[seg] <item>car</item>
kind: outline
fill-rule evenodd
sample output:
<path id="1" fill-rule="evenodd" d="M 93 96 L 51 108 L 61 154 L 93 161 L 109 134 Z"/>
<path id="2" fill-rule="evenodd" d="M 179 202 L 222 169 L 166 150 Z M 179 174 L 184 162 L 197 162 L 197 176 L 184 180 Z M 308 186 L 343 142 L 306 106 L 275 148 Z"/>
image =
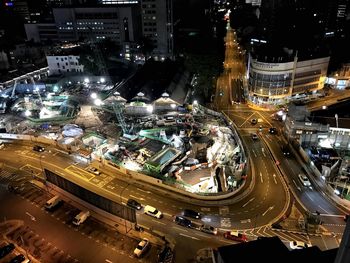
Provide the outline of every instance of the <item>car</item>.
<path id="1" fill-rule="evenodd" d="M 203 224 L 200 228 L 200 231 L 211 234 L 216 235 L 217 233 L 217 228 L 214 227 L 209 225 L 204 224 L 204 226 Z"/>
<path id="2" fill-rule="evenodd" d="M 89 167 L 87 170 L 87 171 L 96 175 L 100 175 L 101 173 L 97 168 L 93 167 Z"/>
<path id="3" fill-rule="evenodd" d="M 189 227 L 189 229 L 192 225 L 192 224 L 191 220 L 188 219 L 182 216 L 175 216 L 174 221 L 177 224 L 185 227 Z"/>
<path id="4" fill-rule="evenodd" d="M 283 155 L 287 157 L 291 155 L 290 151 L 287 145 L 282 146 L 281 148 Z"/>
<path id="5" fill-rule="evenodd" d="M 15 249 L 15 245 L 12 243 L 9 244 L 4 246 L 0 248 L 0 259 L 4 257 L 10 253 Z"/>
<path id="6" fill-rule="evenodd" d="M 139 210 L 143 207 L 142 206 L 140 203 L 133 199 L 128 199 L 127 203 L 127 207 L 128 206 L 137 210 Z"/>
<path id="7" fill-rule="evenodd" d="M 168 246 L 164 246 L 160 252 L 158 253 L 157 258 L 157 263 L 160 263 L 173 262 L 169 260 L 172 259 L 174 255 L 170 247 Z"/>
<path id="8" fill-rule="evenodd" d="M 255 125 L 256 123 L 257 125 L 257 119 L 253 118 L 252 120 L 251 118 L 251 124 Z"/>
<path id="9" fill-rule="evenodd" d="M 198 219 L 200 219 L 202 217 L 201 213 L 198 212 L 190 209 L 184 209 L 183 214 L 184 216 L 193 218 Z"/>
<path id="10" fill-rule="evenodd" d="M 252 133 L 251 136 L 253 140 L 257 140 L 258 139 L 258 135 L 256 133 Z"/>
<path id="11" fill-rule="evenodd" d="M 138 244 L 134 251 L 134 255 L 139 258 L 140 257 L 150 248 L 150 243 L 148 239 L 147 238 L 143 238 Z"/>
<path id="12" fill-rule="evenodd" d="M 270 127 L 269 129 L 269 133 L 272 134 L 277 134 L 277 128 L 273 127 Z"/>
<path id="13" fill-rule="evenodd" d="M 144 213 L 150 216 L 154 217 L 158 219 L 162 218 L 162 213 L 156 209 L 156 208 L 149 205 L 146 205 L 144 209 Z"/>
<path id="14" fill-rule="evenodd" d="M 246 235 L 242 234 L 237 231 L 228 231 L 224 233 L 224 238 L 229 239 L 234 241 L 243 242 L 247 242 L 247 238 Z"/>
<path id="15" fill-rule="evenodd" d="M 9 263 L 27 263 L 31 261 L 29 259 L 25 259 L 27 258 L 22 254 L 20 254 L 16 256 L 9 261 Z"/>
<path id="16" fill-rule="evenodd" d="M 311 183 L 306 175 L 302 173 L 301 173 L 298 175 L 299 179 L 304 186 L 309 187 L 311 186 Z"/>
<path id="17" fill-rule="evenodd" d="M 33 151 L 42 152 L 46 149 L 45 148 L 41 146 L 37 145 L 34 145 L 33 147 Z"/>
<path id="18" fill-rule="evenodd" d="M 293 249 L 302 249 L 306 248 L 311 247 L 311 244 L 306 243 L 301 241 L 291 241 L 290 244 L 290 248 Z"/>

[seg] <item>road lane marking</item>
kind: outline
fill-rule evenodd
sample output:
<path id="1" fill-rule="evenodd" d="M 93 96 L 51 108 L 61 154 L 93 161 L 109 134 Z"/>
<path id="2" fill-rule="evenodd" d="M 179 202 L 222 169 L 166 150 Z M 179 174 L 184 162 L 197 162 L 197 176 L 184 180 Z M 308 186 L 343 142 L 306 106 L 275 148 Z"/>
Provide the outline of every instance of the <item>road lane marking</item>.
<path id="1" fill-rule="evenodd" d="M 317 206 L 320 208 L 328 214 L 330 214 L 330 212 L 323 208 L 319 205 Z"/>
<path id="2" fill-rule="evenodd" d="M 244 204 L 241 206 L 244 207 L 246 206 L 255 199 L 255 197 L 254 197 L 249 200 Z"/>
<path id="3" fill-rule="evenodd" d="M 30 217 L 32 221 L 36 221 L 36 218 L 28 212 L 24 213 Z"/>
<path id="4" fill-rule="evenodd" d="M 264 156 L 265 158 L 266 156 L 264 148 L 260 148 L 262 149 L 262 152 Z"/>
<path id="5" fill-rule="evenodd" d="M 251 221 L 251 219 L 247 219 L 239 221 L 243 224 L 244 223 L 250 223 Z"/>
<path id="6" fill-rule="evenodd" d="M 265 216 L 267 212 L 268 212 L 274 208 L 274 206 L 270 206 L 262 215 L 263 216 Z"/>
<path id="7" fill-rule="evenodd" d="M 314 202 L 315 200 L 310 196 L 312 195 L 310 195 L 306 192 L 305 192 L 308 197 Z"/>
<path id="8" fill-rule="evenodd" d="M 176 226 L 173 226 L 173 228 L 174 228 L 181 231 L 187 232 L 189 231 L 183 228 L 180 228 Z"/>
<path id="9" fill-rule="evenodd" d="M 257 157 L 257 155 L 253 149 L 252 151 L 255 157 Z"/>
<path id="10" fill-rule="evenodd" d="M 161 222 L 157 220 L 152 219 L 152 221 L 158 223 L 159 224 L 166 225 L 166 223 Z"/>
<path id="11" fill-rule="evenodd" d="M 144 190 L 142 190 L 144 189 L 137 188 L 138 190 L 149 194 L 152 192 Z"/>
<path id="12" fill-rule="evenodd" d="M 181 233 L 178 235 L 190 238 L 196 240 L 201 240 L 199 239 L 195 237 L 194 237 L 184 234 Z"/>
<path id="13" fill-rule="evenodd" d="M 301 189 L 296 183 L 294 180 L 295 179 L 292 180 L 298 190 L 301 191 Z"/>
<path id="14" fill-rule="evenodd" d="M 164 212 L 163 215 L 165 215 L 171 217 L 174 215 Z"/>
<path id="15" fill-rule="evenodd" d="M 141 200 L 142 201 L 146 200 L 145 199 L 140 197 L 137 197 L 133 195 L 129 195 L 130 197 Z"/>
<path id="16" fill-rule="evenodd" d="M 276 185 L 277 184 L 276 175 L 277 174 L 273 174 L 273 178 Z"/>
<path id="17" fill-rule="evenodd" d="M 263 183 L 263 179 L 261 171 L 260 174 L 261 183 Z"/>

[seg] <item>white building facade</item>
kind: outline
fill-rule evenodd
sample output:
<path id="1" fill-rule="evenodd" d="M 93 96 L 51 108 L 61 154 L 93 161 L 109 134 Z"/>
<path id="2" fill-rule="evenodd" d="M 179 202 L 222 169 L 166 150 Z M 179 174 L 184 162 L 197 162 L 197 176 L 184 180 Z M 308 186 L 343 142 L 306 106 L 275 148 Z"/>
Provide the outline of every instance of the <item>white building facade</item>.
<path id="1" fill-rule="evenodd" d="M 84 71 L 84 66 L 80 64 L 79 63 L 79 56 L 69 55 L 65 56 L 46 56 L 49 70 L 49 76 L 54 75 L 60 75 L 83 73 Z"/>

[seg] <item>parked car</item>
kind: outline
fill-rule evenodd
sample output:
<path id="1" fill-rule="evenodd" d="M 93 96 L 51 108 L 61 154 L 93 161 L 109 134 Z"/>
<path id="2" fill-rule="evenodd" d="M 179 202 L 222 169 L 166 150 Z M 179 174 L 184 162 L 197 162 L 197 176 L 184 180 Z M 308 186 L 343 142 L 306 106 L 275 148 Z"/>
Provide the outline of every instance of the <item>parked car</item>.
<path id="1" fill-rule="evenodd" d="M 4 257 L 10 253 L 15 249 L 15 245 L 12 243 L 9 244 L 4 246 L 0 248 L 0 259 Z"/>
<path id="2" fill-rule="evenodd" d="M 150 247 L 150 243 L 148 239 L 147 238 L 143 238 L 138 244 L 134 251 L 134 255 L 137 257 L 141 257 Z"/>
<path id="3" fill-rule="evenodd" d="M 182 216 L 175 216 L 174 221 L 177 224 L 185 227 L 189 227 L 189 229 L 192 225 L 192 224 L 191 220 L 188 219 Z"/>
<path id="4" fill-rule="evenodd" d="M 291 241 L 290 244 L 290 248 L 293 249 L 302 249 L 306 248 L 311 247 L 311 244 L 306 243 L 301 241 Z"/>
<path id="5" fill-rule="evenodd" d="M 269 129 L 269 133 L 272 134 L 277 134 L 277 128 L 273 127 L 270 127 Z"/>
<path id="6" fill-rule="evenodd" d="M 256 123 L 257 125 L 257 119 L 253 118 L 252 120 L 251 118 L 251 124 L 255 125 Z"/>
<path id="7" fill-rule="evenodd" d="M 311 186 L 311 183 L 308 178 L 305 174 L 300 173 L 299 176 L 298 174 L 299 179 L 304 186 L 309 187 Z"/>
<path id="8" fill-rule="evenodd" d="M 144 209 L 144 213 L 150 216 L 160 219 L 162 217 L 162 213 L 155 208 L 151 206 L 147 205 L 146 205 Z"/>
<path id="9" fill-rule="evenodd" d="M 258 135 L 256 133 L 252 133 L 251 136 L 253 140 L 257 140 L 258 139 Z"/>
<path id="10" fill-rule="evenodd" d="M 190 209 L 184 209 L 183 214 L 185 216 L 197 219 L 200 219 L 202 217 L 201 213 L 198 212 Z"/>
<path id="11" fill-rule="evenodd" d="M 217 233 L 217 228 L 213 227 L 214 226 L 206 225 L 205 224 L 200 227 L 200 231 L 211 234 L 216 235 Z"/>
<path id="12" fill-rule="evenodd" d="M 46 149 L 43 147 L 38 145 L 34 145 L 33 148 L 33 150 L 38 152 L 42 152 Z"/>
<path id="13" fill-rule="evenodd" d="M 89 167 L 87 170 L 87 171 L 96 175 L 100 175 L 101 173 L 97 168 L 93 167 Z"/>
<path id="14" fill-rule="evenodd" d="M 242 234 L 237 231 L 228 231 L 224 233 L 224 238 L 229 239 L 234 241 L 243 242 L 247 242 L 247 238 L 246 235 Z"/>
<path id="15" fill-rule="evenodd" d="M 127 203 L 127 207 L 128 206 L 135 209 L 139 210 L 143 207 L 142 206 L 140 203 L 133 199 L 128 199 Z"/>

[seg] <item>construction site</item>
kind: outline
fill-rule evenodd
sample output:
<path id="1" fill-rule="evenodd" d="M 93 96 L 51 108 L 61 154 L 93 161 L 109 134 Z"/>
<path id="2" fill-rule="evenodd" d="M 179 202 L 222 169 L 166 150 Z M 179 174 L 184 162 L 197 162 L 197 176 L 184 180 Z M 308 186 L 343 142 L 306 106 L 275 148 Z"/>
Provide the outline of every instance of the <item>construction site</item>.
<path id="1" fill-rule="evenodd" d="M 201 106 L 197 103 L 182 105 L 171 99 L 167 93 L 163 93 L 157 100 L 150 102 L 143 93 L 139 93 L 128 103 L 118 93 L 101 102 L 98 108 L 101 114 L 115 114 L 120 132 L 118 138 L 114 141 L 107 140 L 94 144 L 93 159 L 104 159 L 128 170 L 148 175 L 161 180 L 165 183 L 176 186 L 190 192 L 199 193 L 214 193 L 232 191 L 238 187 L 243 182 L 245 177 L 244 170 L 246 161 L 241 147 L 229 125 L 222 116 Z"/>

